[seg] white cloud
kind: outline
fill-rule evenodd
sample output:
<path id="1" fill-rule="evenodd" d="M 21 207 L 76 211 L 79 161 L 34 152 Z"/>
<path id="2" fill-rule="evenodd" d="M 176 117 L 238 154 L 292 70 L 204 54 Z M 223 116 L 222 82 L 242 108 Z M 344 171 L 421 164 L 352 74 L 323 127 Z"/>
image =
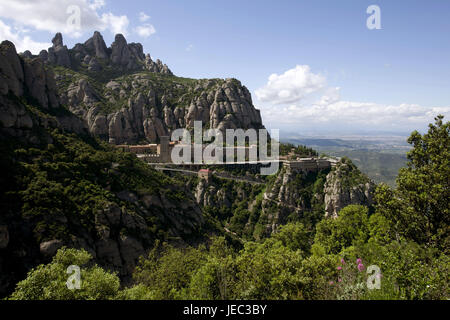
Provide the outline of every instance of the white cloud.
<path id="1" fill-rule="evenodd" d="M 139 14 L 139 21 L 142 22 L 143 24 L 135 28 L 135 33 L 137 33 L 140 37 L 147 38 L 156 33 L 156 29 L 155 28 L 152 24 L 143 22 L 147 22 L 150 18 L 151 17 L 146 14 L 147 13 L 141 12 Z"/>
<path id="2" fill-rule="evenodd" d="M 0 17 L 12 20 L 14 23 L 33 28 L 37 30 L 52 32 L 52 33 L 61 32 L 70 37 L 80 37 L 83 32 L 91 32 L 94 30 L 111 30 L 113 33 L 118 32 L 125 33 L 129 23 L 127 16 L 117 16 L 109 12 L 101 14 L 97 11 L 105 6 L 105 0 L 23 0 L 19 1 L 15 0 L 0 0 Z M 79 11 L 80 15 L 80 26 L 69 23 L 71 15 Z"/>
<path id="3" fill-rule="evenodd" d="M 391 130 L 401 131 L 417 129 L 424 127 L 427 123 L 432 122 L 434 117 L 439 114 L 443 114 L 448 118 L 450 115 L 450 107 L 425 107 L 414 104 L 389 105 L 365 102 L 341 101 L 337 101 L 329 104 L 297 105 L 294 104 L 280 107 L 266 107 L 262 109 L 264 120 L 279 125 L 281 124 L 294 126 L 298 128 L 310 128 L 320 126 L 326 126 L 327 129 L 338 128 L 354 129 Z"/>
<path id="4" fill-rule="evenodd" d="M 116 16 L 111 13 L 103 13 L 101 19 L 102 22 L 105 26 L 109 26 L 109 30 L 114 34 L 122 33 L 125 37 L 126 36 L 128 32 L 127 31 L 129 23 L 128 17 L 124 15 L 120 16 Z"/>
<path id="5" fill-rule="evenodd" d="M 255 91 L 256 97 L 263 102 L 270 102 L 276 104 L 292 103 L 303 99 L 304 97 L 321 89 L 326 85 L 326 79 L 321 75 L 312 73 L 309 66 L 305 65 L 298 65 L 293 69 L 291 69 L 280 75 L 272 74 L 269 78 L 266 86 Z"/>
<path id="6" fill-rule="evenodd" d="M 326 78 L 311 72 L 309 66 L 297 66 L 296 68 L 289 70 L 282 75 L 271 75 L 266 86 L 255 91 L 256 96 L 260 103 L 265 104 L 261 108 L 264 121 L 278 126 L 283 125 L 299 128 L 306 128 L 321 127 L 329 129 L 360 129 L 410 131 L 417 128 L 423 128 L 427 123 L 431 122 L 438 113 L 450 118 L 450 107 L 428 107 L 415 104 L 402 104 L 396 105 L 367 102 L 343 101 L 340 97 L 340 87 L 326 87 Z M 319 95 L 319 99 L 310 99 Z"/>
<path id="7" fill-rule="evenodd" d="M 188 52 L 192 51 L 193 47 L 194 48 L 193 44 L 189 44 L 186 48 L 185 50 Z"/>
<path id="8" fill-rule="evenodd" d="M 139 19 L 141 22 L 145 22 L 149 20 L 150 18 L 150 16 L 149 16 L 143 12 L 140 12 L 139 15 Z"/>
<path id="9" fill-rule="evenodd" d="M 156 30 L 153 25 L 149 24 L 143 24 L 145 25 L 138 26 L 135 30 L 138 35 L 145 38 L 150 37 L 151 35 L 156 33 Z"/>
<path id="10" fill-rule="evenodd" d="M 27 50 L 31 51 L 33 54 L 37 54 L 44 49 L 48 49 L 51 45 L 51 43 L 39 42 L 33 41 L 28 35 L 24 35 L 26 32 L 26 30 L 12 30 L 10 26 L 6 25 L 1 19 L 0 22 L 0 39 L 6 39 L 14 43 L 16 47 L 17 52 L 23 52 Z"/>
<path id="11" fill-rule="evenodd" d="M 327 88 L 320 99 L 317 103 L 319 105 L 328 105 L 339 101 L 340 99 L 340 88 L 338 87 L 331 87 Z"/>

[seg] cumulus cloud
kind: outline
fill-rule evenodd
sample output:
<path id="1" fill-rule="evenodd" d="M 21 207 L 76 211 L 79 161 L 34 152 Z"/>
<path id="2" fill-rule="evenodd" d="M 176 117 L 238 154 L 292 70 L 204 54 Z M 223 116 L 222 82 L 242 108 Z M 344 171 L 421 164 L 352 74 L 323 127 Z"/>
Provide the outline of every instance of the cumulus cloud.
<path id="1" fill-rule="evenodd" d="M 41 50 L 49 48 L 51 45 L 51 43 L 33 41 L 29 35 L 26 36 L 27 30 L 21 29 L 17 29 L 13 30 L 10 26 L 6 25 L 1 19 L 0 21 L 0 39 L 7 39 L 15 44 L 17 52 L 23 52 L 27 50 L 31 51 L 34 54 L 38 54 Z"/>
<path id="2" fill-rule="evenodd" d="M 145 22 L 149 20 L 150 18 L 150 16 L 149 16 L 143 12 L 140 12 L 139 15 L 139 19 L 141 22 Z"/>
<path id="3" fill-rule="evenodd" d="M 156 29 L 155 28 L 152 24 L 148 23 L 146 23 L 150 18 L 151 17 L 146 14 L 147 13 L 141 12 L 139 14 L 139 21 L 144 24 L 142 24 L 134 29 L 135 33 L 144 38 L 147 38 L 156 33 Z"/>
<path id="4" fill-rule="evenodd" d="M 127 16 L 121 15 L 123 16 L 118 16 L 114 15 L 111 13 L 106 13 L 101 15 L 101 20 L 104 26 L 109 26 L 109 30 L 114 34 L 116 34 L 120 33 L 124 35 L 127 35 L 127 31 L 129 23 Z"/>
<path id="5" fill-rule="evenodd" d="M 447 117 L 450 116 L 450 107 L 425 107 L 414 104 L 389 105 L 363 102 L 343 101 L 339 101 L 329 104 L 315 104 L 306 106 L 298 105 L 291 105 L 275 108 L 273 107 L 265 108 L 263 114 L 266 121 L 279 124 L 282 123 L 308 128 L 317 125 L 326 125 L 332 127 L 338 124 L 342 127 L 359 129 L 363 128 L 367 129 L 411 130 L 422 127 L 433 120 L 437 114 L 443 114 Z"/>
<path id="6" fill-rule="evenodd" d="M 150 24 L 143 24 L 145 25 L 138 26 L 135 31 L 140 36 L 146 38 L 151 36 L 151 35 L 156 33 L 156 30 L 154 26 Z"/>
<path id="7" fill-rule="evenodd" d="M 303 99 L 304 97 L 321 89 L 326 85 L 326 78 L 319 74 L 312 73 L 309 66 L 305 65 L 297 65 L 295 68 L 291 69 L 280 75 L 276 74 L 270 75 L 267 85 L 255 91 L 255 94 L 258 99 L 263 102 L 270 102 L 276 104 L 292 103 Z"/>
<path id="8" fill-rule="evenodd" d="M 129 23 L 127 16 L 117 16 L 110 12 L 100 14 L 98 10 L 105 6 L 105 0 L 23 0 L 19 1 L 15 0 L 2 0 L 0 3 L 0 17 L 12 20 L 14 23 L 33 28 L 37 30 L 52 32 L 52 33 L 61 32 L 70 37 L 80 37 L 84 31 L 101 30 L 110 30 L 116 33 L 125 33 Z M 79 24 L 75 23 L 78 20 L 72 18 L 79 13 L 80 15 Z"/>
<path id="9" fill-rule="evenodd" d="M 370 102 L 345 101 L 340 99 L 340 87 L 328 87 L 325 77 L 312 73 L 308 66 L 297 66 L 281 75 L 271 75 L 266 86 L 255 91 L 255 95 L 262 105 L 261 109 L 264 120 L 271 124 L 282 125 L 299 128 L 310 128 L 320 126 L 325 126 L 329 129 L 334 128 L 384 130 L 388 129 L 401 131 L 424 127 L 427 123 L 432 122 L 434 117 L 438 114 L 442 114 L 446 117 L 450 117 L 450 107 L 428 107 L 415 104 L 403 104 L 395 105 Z"/>

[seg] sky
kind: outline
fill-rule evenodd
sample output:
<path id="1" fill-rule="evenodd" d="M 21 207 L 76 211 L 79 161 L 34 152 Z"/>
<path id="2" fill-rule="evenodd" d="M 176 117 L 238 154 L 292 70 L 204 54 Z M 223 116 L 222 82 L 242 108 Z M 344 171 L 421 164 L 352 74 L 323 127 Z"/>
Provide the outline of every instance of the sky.
<path id="1" fill-rule="evenodd" d="M 450 1 L 378 0 L 291 0 L 226 0 L 147 0 L 143 1 L 89 0 L 0 0 L 0 40 L 12 40 L 19 52 L 28 49 L 35 54 L 51 45 L 51 39 L 56 32 L 62 32 L 65 44 L 70 48 L 75 44 L 87 40 L 95 30 L 101 31 L 108 46 L 113 42 L 115 33 L 123 33 L 129 42 L 141 42 L 145 52 L 167 64 L 177 76 L 193 78 L 237 78 L 250 90 L 255 107 L 260 109 L 265 126 L 301 134 L 312 133 L 354 134 L 359 133 L 393 133 L 406 134 L 415 129 L 424 130 L 437 114 L 450 115 Z M 375 14 L 366 10 L 372 5 L 378 5 L 380 29 L 369 29 L 366 22 Z M 80 13 L 80 25 L 73 18 L 77 9 Z"/>

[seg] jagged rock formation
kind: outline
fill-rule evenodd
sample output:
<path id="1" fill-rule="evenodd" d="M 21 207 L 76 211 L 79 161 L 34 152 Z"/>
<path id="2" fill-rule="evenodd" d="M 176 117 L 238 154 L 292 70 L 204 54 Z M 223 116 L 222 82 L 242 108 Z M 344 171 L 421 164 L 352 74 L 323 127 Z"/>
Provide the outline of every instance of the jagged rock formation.
<path id="1" fill-rule="evenodd" d="M 18 56 L 14 45 L 8 41 L 3 41 L 0 46 L 0 122 L 3 128 L 3 131 L 15 137 L 26 137 L 30 139 L 30 135 L 33 129 L 41 126 L 46 127 L 50 126 L 62 128 L 79 133 L 82 133 L 86 128 L 82 121 L 68 112 L 64 113 L 60 113 L 57 117 L 48 117 L 40 119 L 27 112 L 25 105 L 16 100 L 20 98 L 33 101 L 37 105 L 45 110 L 56 110 L 60 108 L 60 104 L 54 77 L 52 70 L 45 67 L 43 63 L 39 58 L 25 59 Z"/>
<path id="2" fill-rule="evenodd" d="M 188 127 L 192 128 L 194 121 L 203 121 L 204 127 L 215 128 L 222 130 L 230 128 L 263 128 L 260 112 L 253 106 L 250 91 L 235 79 L 194 80 L 174 77 L 168 67 L 159 60 L 154 62 L 148 54 L 144 56 L 142 44 L 136 43 L 128 44 L 123 35 L 117 34 L 111 48 L 107 48 L 101 33 L 95 32 L 93 37 L 69 50 L 64 46 L 61 34 L 57 34 L 53 40 L 53 47 L 40 53 L 39 58 L 47 63 L 49 67 L 54 69 L 61 104 L 68 107 L 70 111 L 82 118 L 91 133 L 109 142 L 119 144 L 125 143 L 132 144 L 143 142 L 158 142 L 161 136 L 169 135 L 174 129 Z M 29 53 L 23 53 L 23 57 L 30 57 Z M 65 69 L 54 67 L 62 65 Z"/>
<path id="3" fill-rule="evenodd" d="M 68 106 L 72 112 L 85 119 L 91 133 L 113 143 L 136 143 L 140 141 L 157 142 L 161 136 L 169 135 L 176 128 L 192 128 L 195 121 L 202 121 L 205 127 L 217 128 L 222 130 L 230 128 L 263 128 L 260 113 L 253 107 L 250 92 L 236 80 L 232 79 L 222 80 L 199 80 L 181 81 L 175 78 L 170 82 L 163 83 L 150 74 L 144 74 L 140 73 L 114 79 L 101 86 L 95 86 L 91 79 L 70 74 L 57 74 L 58 83 L 71 83 L 67 88 L 60 87 L 61 102 Z"/>
<path id="4" fill-rule="evenodd" d="M 67 47 L 68 46 L 63 45 L 63 39 L 61 33 L 57 33 L 53 39 L 52 40 L 53 45 L 52 47 L 48 49 L 48 53 L 47 57 L 49 62 L 58 65 L 65 67 L 70 67 L 71 65 L 71 61 L 69 55 L 69 51 Z"/>
<path id="5" fill-rule="evenodd" d="M 101 34 L 97 30 L 92 37 L 82 44 L 78 43 L 72 49 L 68 49 L 63 43 L 63 38 L 61 33 L 57 33 L 52 41 L 53 45 L 48 51 L 42 50 L 39 56 L 44 62 L 76 70 L 84 70 L 92 72 L 109 71 L 113 70 L 122 72 L 143 71 L 147 70 L 151 72 L 172 75 L 172 73 L 168 67 L 159 60 L 155 62 L 151 59 L 149 54 L 145 55 L 141 44 L 137 43 L 128 43 L 122 34 L 117 34 L 110 48 L 107 47 Z M 22 56 L 30 58 L 32 57 L 29 52 L 25 52 Z"/>
<path id="6" fill-rule="evenodd" d="M 344 158 L 344 159 L 337 163 L 336 168 L 327 175 L 327 179 L 324 186 L 324 196 L 326 216 L 336 217 L 341 209 L 351 204 L 359 204 L 367 206 L 373 206 L 373 195 L 376 186 L 368 177 L 362 174 L 350 160 Z"/>

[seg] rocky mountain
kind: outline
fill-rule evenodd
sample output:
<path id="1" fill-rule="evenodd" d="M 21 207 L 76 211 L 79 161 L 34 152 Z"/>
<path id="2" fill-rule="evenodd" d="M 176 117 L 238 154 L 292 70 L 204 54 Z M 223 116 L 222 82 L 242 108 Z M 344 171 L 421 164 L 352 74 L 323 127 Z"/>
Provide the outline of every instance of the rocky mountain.
<path id="1" fill-rule="evenodd" d="M 148 54 L 144 56 L 142 44 L 136 43 L 128 44 L 123 35 L 117 34 L 110 48 L 107 48 L 100 33 L 95 32 L 93 36 L 83 44 L 77 44 L 72 50 L 63 45 L 62 35 L 58 33 L 53 40 L 53 47 L 40 53 L 39 57 L 55 74 L 60 103 L 82 119 L 91 133 L 109 142 L 119 144 L 133 144 L 141 142 L 158 142 L 161 136 L 169 135 L 176 128 L 192 128 L 194 121 L 202 121 L 205 127 L 222 129 L 235 128 L 253 128 L 258 129 L 263 127 L 260 112 L 253 106 L 250 91 L 236 79 L 226 79 L 198 80 L 175 77 L 166 65 L 159 60 L 154 63 Z M 33 58 L 28 51 L 22 55 L 26 59 Z"/>
<path id="2" fill-rule="evenodd" d="M 141 71 L 145 70 L 157 73 L 172 75 L 170 69 L 158 59 L 156 62 L 152 60 L 149 54 L 145 55 L 143 52 L 143 46 L 139 43 L 132 43 L 128 44 L 124 36 L 120 34 L 116 35 L 115 40 L 109 48 L 106 45 L 102 36 L 99 32 L 95 32 L 93 36 L 85 42 L 76 44 L 73 49 L 69 49 L 63 43 L 63 38 L 61 33 L 57 33 L 52 40 L 53 46 L 47 50 L 42 50 L 38 56 L 44 62 L 53 65 L 80 70 L 86 69 L 93 72 L 106 71 L 113 69 L 124 72 Z M 27 58 L 33 58 L 33 56 L 29 51 L 25 51 L 21 56 Z"/>
<path id="3" fill-rule="evenodd" d="M 17 54 L 14 45 L 8 41 L 0 43 L 0 145 L 2 173 L 0 177 L 0 297 L 11 290 L 18 281 L 23 278 L 30 269 L 40 263 L 49 261 L 58 249 L 63 246 L 85 249 L 92 254 L 96 262 L 108 269 L 117 271 L 124 281 L 129 280 L 139 257 L 145 254 L 156 240 L 179 239 L 184 241 L 197 234 L 204 223 L 203 213 L 186 186 L 153 170 L 130 154 L 123 153 L 91 137 L 83 120 L 70 112 L 61 103 L 52 69 L 38 57 L 22 57 Z M 63 48 L 55 40 L 55 52 L 60 52 Z"/>

